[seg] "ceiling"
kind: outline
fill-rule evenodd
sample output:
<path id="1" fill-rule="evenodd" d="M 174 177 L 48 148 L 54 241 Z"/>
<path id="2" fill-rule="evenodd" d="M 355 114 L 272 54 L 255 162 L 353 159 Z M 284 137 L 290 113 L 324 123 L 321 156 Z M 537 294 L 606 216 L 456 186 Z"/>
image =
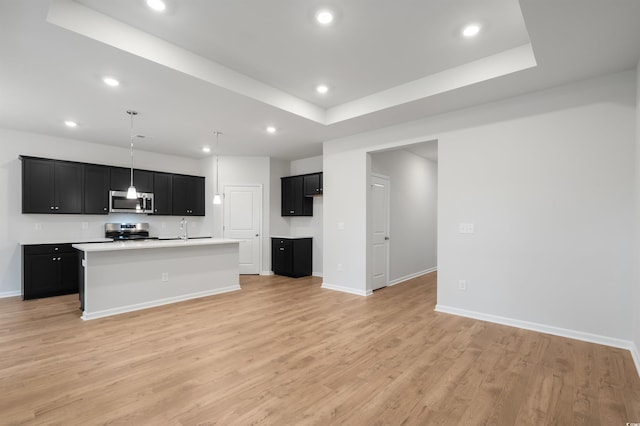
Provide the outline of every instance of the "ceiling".
<path id="1" fill-rule="evenodd" d="M 634 69 L 640 56 L 640 3 L 636 0 L 394 0 L 352 0 L 348 2 L 309 0 L 244 0 L 165 0 L 168 9 L 161 13 L 149 9 L 143 0 L 1 0 L 0 5 L 0 127 L 123 147 L 129 144 L 129 116 L 124 112 L 129 108 L 140 112 L 135 121 L 135 132 L 147 136 L 136 141 L 138 149 L 197 158 L 218 152 L 224 155 L 256 155 L 295 159 L 322 154 L 322 142 L 608 73 Z M 322 26 L 313 19 L 320 8 L 330 8 L 336 16 L 332 25 Z M 476 38 L 463 37 L 460 30 L 469 23 L 478 23 L 482 29 Z M 106 75 L 119 79 L 120 87 L 108 87 L 101 81 Z M 315 91 L 316 84 L 326 84 L 330 91 L 322 96 Z M 214 130 L 223 132 L 216 152 Z M 78 122 L 76 129 L 64 126 L 65 119 Z M 215 152 L 206 155 L 201 149 L 208 144 Z M 267 125 L 277 129 L 273 135 L 266 131 Z"/>

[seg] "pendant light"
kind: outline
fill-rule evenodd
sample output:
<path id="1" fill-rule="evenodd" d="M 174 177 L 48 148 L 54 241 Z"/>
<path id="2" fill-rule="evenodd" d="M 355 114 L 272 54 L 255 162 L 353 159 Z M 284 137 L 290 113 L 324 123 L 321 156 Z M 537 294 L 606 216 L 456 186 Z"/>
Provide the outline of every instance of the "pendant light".
<path id="1" fill-rule="evenodd" d="M 222 198 L 219 192 L 219 137 L 222 133 L 218 131 L 215 131 L 216 139 L 216 191 L 213 200 L 213 204 L 218 205 L 222 204 Z"/>
<path id="2" fill-rule="evenodd" d="M 130 123 L 131 121 L 130 130 L 130 155 L 131 159 L 130 180 L 130 185 L 127 192 L 126 199 L 137 199 L 137 191 L 134 185 L 133 180 L 133 175 L 134 171 L 133 166 L 133 143 L 134 135 L 133 120 L 134 116 L 138 114 L 136 111 L 131 110 L 127 110 L 126 113 L 130 115 Z"/>

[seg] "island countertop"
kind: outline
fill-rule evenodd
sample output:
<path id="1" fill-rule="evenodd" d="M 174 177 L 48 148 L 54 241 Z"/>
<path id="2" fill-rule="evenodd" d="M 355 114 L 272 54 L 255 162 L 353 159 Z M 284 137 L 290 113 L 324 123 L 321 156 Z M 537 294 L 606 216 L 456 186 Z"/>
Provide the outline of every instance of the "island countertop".
<path id="1" fill-rule="evenodd" d="M 179 239 L 167 240 L 154 240 L 132 241 L 125 241 L 83 244 L 73 244 L 72 247 L 85 252 L 103 252 L 110 251 L 133 250 L 147 249 L 170 248 L 213 245 L 234 244 L 239 244 L 239 240 L 226 239 L 220 238 L 195 238 L 184 240 Z"/>

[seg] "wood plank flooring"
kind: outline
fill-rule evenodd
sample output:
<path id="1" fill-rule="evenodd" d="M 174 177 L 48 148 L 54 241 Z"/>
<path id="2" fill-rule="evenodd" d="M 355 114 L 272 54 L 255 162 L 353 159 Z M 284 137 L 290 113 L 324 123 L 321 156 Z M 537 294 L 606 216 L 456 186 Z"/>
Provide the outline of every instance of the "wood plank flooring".
<path id="1" fill-rule="evenodd" d="M 0 299 L 0 425 L 253 425 L 609 425 L 623 425 L 627 422 L 640 422 L 640 381 L 627 351 L 434 312 L 436 288 L 436 273 L 377 291 L 367 298 L 321 289 L 321 279 L 243 276 L 240 291 L 87 322 L 81 320 L 76 295 L 24 302 L 18 298 Z"/>

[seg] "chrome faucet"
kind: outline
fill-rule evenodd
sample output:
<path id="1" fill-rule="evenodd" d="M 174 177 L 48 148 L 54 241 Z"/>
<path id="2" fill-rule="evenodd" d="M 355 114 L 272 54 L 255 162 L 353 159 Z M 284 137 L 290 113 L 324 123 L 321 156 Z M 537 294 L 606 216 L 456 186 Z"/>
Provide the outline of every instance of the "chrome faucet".
<path id="1" fill-rule="evenodd" d="M 180 229 L 183 230 L 183 235 L 179 237 L 183 240 L 188 240 L 188 223 L 185 219 L 184 216 L 181 220 L 180 225 Z"/>

